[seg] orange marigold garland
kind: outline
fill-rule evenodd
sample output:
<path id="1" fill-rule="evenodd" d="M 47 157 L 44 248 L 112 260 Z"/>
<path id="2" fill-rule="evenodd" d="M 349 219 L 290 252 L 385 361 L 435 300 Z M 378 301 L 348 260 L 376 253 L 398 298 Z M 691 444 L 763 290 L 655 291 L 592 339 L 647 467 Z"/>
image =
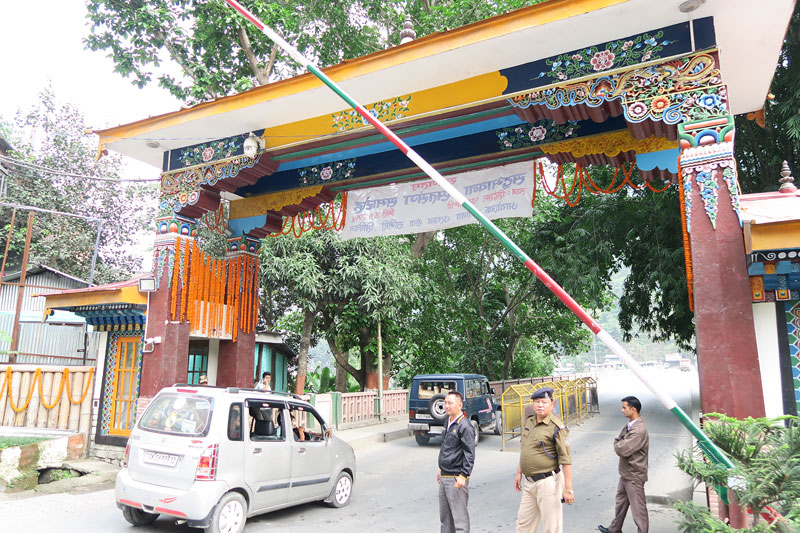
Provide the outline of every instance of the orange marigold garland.
<path id="1" fill-rule="evenodd" d="M 232 339 L 235 343 L 238 337 L 239 321 L 240 289 L 241 257 L 237 257 L 234 261 L 234 288 L 233 292 L 234 296 L 234 317 L 232 330 Z"/>
<path id="2" fill-rule="evenodd" d="M 173 260 L 173 273 L 171 283 L 171 313 L 172 321 L 176 320 L 177 297 L 178 293 L 177 294 L 179 276 L 181 241 L 180 237 L 178 237 L 175 242 L 175 246 Z"/>
<path id="3" fill-rule="evenodd" d="M 292 217 L 285 217 L 282 224 L 281 230 L 269 235 L 271 237 L 278 237 L 284 235 L 294 235 L 297 239 L 304 233 L 311 230 L 328 229 L 333 229 L 339 231 L 344 227 L 346 219 L 347 197 L 347 192 L 344 192 L 338 209 L 339 215 L 337 222 L 337 205 L 333 199 L 328 203 L 323 215 L 323 209 L 320 205 L 312 211 L 300 213 Z"/>
<path id="4" fill-rule="evenodd" d="M 611 183 L 604 188 L 595 183 L 592 179 L 587 169 L 580 164 L 576 164 L 571 185 L 567 184 L 568 177 L 564 174 L 563 164 L 558 165 L 554 184 L 552 188 L 549 187 L 542 162 L 533 161 L 533 181 L 532 206 L 535 207 L 537 188 L 540 183 L 543 190 L 549 195 L 559 200 L 565 201 L 572 208 L 579 203 L 584 187 L 590 194 L 612 194 L 617 192 L 627 185 L 636 190 L 640 190 L 645 185 L 636 185 L 631 178 L 635 166 L 631 162 L 626 168 L 624 163 L 615 168 Z M 664 192 L 672 185 L 668 182 L 661 190 L 653 187 L 649 182 L 645 182 L 646 186 L 653 192 Z M 620 173 L 621 169 L 623 178 L 617 185 L 617 180 Z"/>
<path id="5" fill-rule="evenodd" d="M 202 277 L 201 296 L 202 304 L 201 325 L 202 323 L 201 329 L 206 332 L 208 331 L 209 311 L 209 281 L 210 259 L 205 253 L 203 256 L 203 270 Z"/>
<path id="6" fill-rule="evenodd" d="M 248 291 L 250 280 L 249 263 L 250 257 L 247 255 L 243 255 L 243 281 L 242 300 L 243 304 L 242 323 L 242 331 L 246 333 L 249 331 L 249 297 Z"/>
<path id="7" fill-rule="evenodd" d="M 187 239 L 182 262 L 183 266 L 183 272 L 181 288 L 181 296 L 180 300 L 181 306 L 179 320 L 186 320 L 188 311 L 189 301 L 190 274 L 191 245 L 194 240 Z"/>

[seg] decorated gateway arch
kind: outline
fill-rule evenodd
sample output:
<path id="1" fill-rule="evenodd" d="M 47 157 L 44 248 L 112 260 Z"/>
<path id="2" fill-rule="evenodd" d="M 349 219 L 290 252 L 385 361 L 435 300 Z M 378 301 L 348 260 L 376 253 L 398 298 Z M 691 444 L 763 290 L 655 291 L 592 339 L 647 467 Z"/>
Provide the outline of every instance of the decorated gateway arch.
<path id="1" fill-rule="evenodd" d="M 695 314 L 703 412 L 720 411 L 736 417 L 764 416 L 757 343 L 740 216 L 733 115 L 762 110 L 795 1 L 771 0 L 768 9 L 753 1 L 553 0 L 470 25 L 419 39 L 325 69 L 326 73 L 441 173 L 493 217 L 535 208 L 535 194 L 560 194 L 534 161 L 544 155 L 555 163 L 578 163 L 584 170 L 568 186 L 562 182 L 562 197 L 573 203 L 580 194 L 611 192 L 621 187 L 679 188 L 686 256 L 687 294 Z M 419 232 L 466 223 L 453 206 L 405 156 L 310 73 L 171 113 L 100 131 L 99 152 L 114 151 L 162 168 L 160 214 L 155 222 L 154 289 L 149 304 L 146 337 L 161 339 L 138 356 L 138 403 L 146 402 L 160 387 L 185 380 L 189 341 L 214 341 L 218 385 L 252 385 L 259 266 L 257 256 L 261 240 L 279 233 L 298 234 L 313 223 L 305 214 L 320 210 L 314 224 L 341 229 L 345 237 Z M 208 259 L 193 240 L 200 218 L 217 212 L 223 199 L 230 201 L 228 252 L 223 260 Z M 602 188 L 591 180 L 591 164 L 617 166 L 615 182 Z M 628 176 L 635 165 L 645 183 L 632 183 Z M 341 192 L 346 194 L 337 209 L 332 202 Z"/>

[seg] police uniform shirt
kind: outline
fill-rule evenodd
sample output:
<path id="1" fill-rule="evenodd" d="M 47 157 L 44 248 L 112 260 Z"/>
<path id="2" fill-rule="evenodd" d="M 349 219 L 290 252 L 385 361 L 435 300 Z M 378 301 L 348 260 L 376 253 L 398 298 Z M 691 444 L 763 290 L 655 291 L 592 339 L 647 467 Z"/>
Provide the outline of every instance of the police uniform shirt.
<path id="1" fill-rule="evenodd" d="M 546 417 L 542 422 L 538 422 L 535 414 L 526 419 L 521 438 L 521 458 L 520 463 L 523 474 L 527 476 L 553 471 L 559 465 L 572 464 L 568 436 L 568 430 L 559 418 L 551 414 Z"/>

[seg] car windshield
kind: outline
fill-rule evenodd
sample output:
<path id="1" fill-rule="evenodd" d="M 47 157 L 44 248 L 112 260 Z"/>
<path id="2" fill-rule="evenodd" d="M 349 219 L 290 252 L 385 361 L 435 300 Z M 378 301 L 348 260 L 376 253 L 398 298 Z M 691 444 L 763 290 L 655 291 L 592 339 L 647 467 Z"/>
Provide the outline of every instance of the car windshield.
<path id="1" fill-rule="evenodd" d="M 207 430 L 211 416 L 212 406 L 210 398 L 198 396 L 191 396 L 184 394 L 165 394 L 158 397 L 149 405 L 141 419 L 139 424 L 142 429 L 170 434 L 200 436 Z"/>
<path id="2" fill-rule="evenodd" d="M 429 399 L 438 394 L 446 394 L 451 391 L 456 391 L 456 383 L 453 381 L 420 381 L 418 388 L 418 398 L 423 399 Z"/>

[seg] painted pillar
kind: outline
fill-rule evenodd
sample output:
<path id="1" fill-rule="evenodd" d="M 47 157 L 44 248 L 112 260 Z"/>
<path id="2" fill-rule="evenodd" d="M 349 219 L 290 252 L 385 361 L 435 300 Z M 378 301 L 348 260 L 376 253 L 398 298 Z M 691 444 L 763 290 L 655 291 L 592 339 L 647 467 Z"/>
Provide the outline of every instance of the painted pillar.
<path id="1" fill-rule="evenodd" d="M 237 295 L 238 309 L 237 316 L 244 317 L 237 320 L 235 325 L 236 331 L 231 340 L 220 340 L 216 386 L 253 387 L 253 371 L 255 363 L 255 335 L 259 301 L 258 296 L 258 286 L 260 282 L 260 269 L 257 259 L 261 241 L 247 236 L 228 238 L 228 248 L 226 254 L 226 262 L 230 269 L 233 264 L 235 271 L 241 273 L 239 285 L 228 287 L 226 291 L 235 291 Z"/>
<path id="2" fill-rule="evenodd" d="M 739 418 L 765 416 L 748 274 L 746 268 L 744 243 L 739 217 L 739 192 L 733 148 L 733 116 L 727 115 L 679 124 L 682 182 L 691 250 L 691 269 L 702 411 L 722 413 Z"/>
<path id="3" fill-rule="evenodd" d="M 143 356 L 140 386 L 140 398 L 152 398 L 161 388 L 186 381 L 187 376 L 190 324 L 179 319 L 173 320 L 171 309 L 173 275 L 176 264 L 176 241 L 180 239 L 184 241 L 191 241 L 196 232 L 196 220 L 173 215 L 156 218 L 156 235 L 154 246 L 153 274 L 156 280 L 157 290 L 150 294 L 146 334 L 147 339 L 161 338 L 161 343 L 152 343 L 152 352 L 144 352 Z"/>

